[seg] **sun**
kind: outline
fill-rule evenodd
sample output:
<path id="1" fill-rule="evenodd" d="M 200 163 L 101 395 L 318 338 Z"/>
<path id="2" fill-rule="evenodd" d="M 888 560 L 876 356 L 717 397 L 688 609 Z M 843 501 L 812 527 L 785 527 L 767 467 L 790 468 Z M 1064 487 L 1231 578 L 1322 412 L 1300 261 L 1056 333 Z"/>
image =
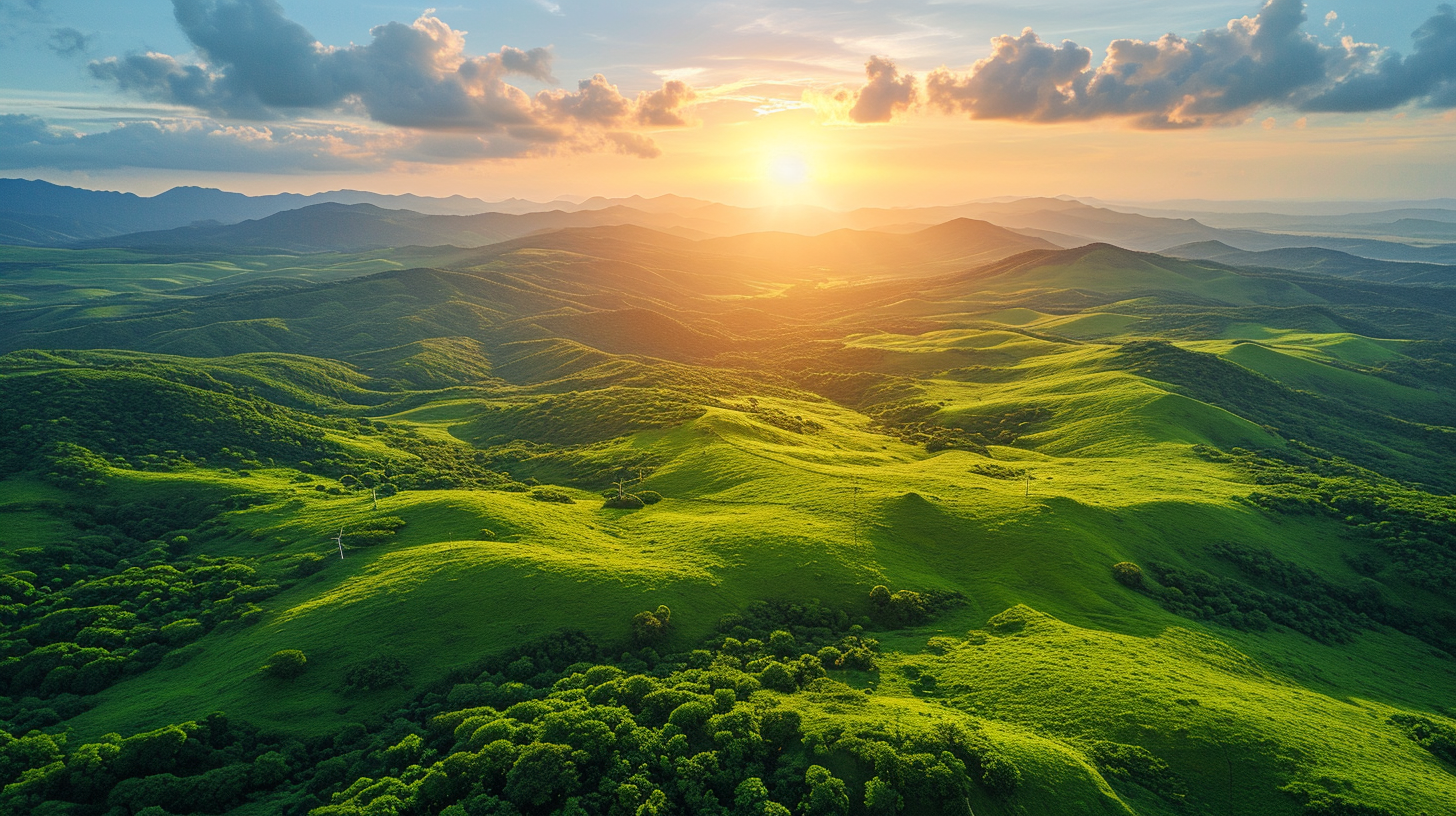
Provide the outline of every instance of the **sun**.
<path id="1" fill-rule="evenodd" d="M 794 154 L 781 154 L 771 157 L 768 167 L 768 174 L 771 180 L 782 187 L 800 187 L 810 182 L 811 174 L 809 164 L 802 155 Z"/>

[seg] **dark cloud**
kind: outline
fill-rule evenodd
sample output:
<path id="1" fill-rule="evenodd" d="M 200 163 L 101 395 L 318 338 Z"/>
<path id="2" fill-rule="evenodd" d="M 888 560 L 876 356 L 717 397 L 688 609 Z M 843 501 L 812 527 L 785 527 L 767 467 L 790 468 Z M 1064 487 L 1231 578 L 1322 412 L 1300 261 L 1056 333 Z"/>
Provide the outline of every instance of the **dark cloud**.
<path id="1" fill-rule="evenodd" d="M 1414 101 L 1430 107 L 1443 108 L 1456 107 L 1456 8 L 1442 3 L 1436 15 L 1426 21 L 1413 35 L 1413 50 L 1408 57 L 1393 53 L 1380 55 L 1364 68 L 1345 77 L 1332 88 L 1308 101 L 1303 107 L 1308 111 L 1351 112 L 1382 110 Z"/>
<path id="2" fill-rule="evenodd" d="M 576 91 L 549 90 L 532 95 L 505 81 L 513 75 L 553 83 L 549 49 L 522 50 L 508 46 L 484 56 L 466 56 L 464 35 L 428 12 L 409 25 L 393 22 L 373 28 L 369 44 L 335 48 L 321 44 L 304 28 L 286 17 L 276 0 L 173 0 L 176 19 L 203 59 L 201 64 L 185 64 L 169 55 L 150 53 L 96 61 L 89 66 L 94 76 L 152 100 L 190 106 L 217 116 L 259 120 L 277 119 L 307 111 L 356 110 L 383 124 L 416 129 L 501 136 L 499 140 L 575 149 L 616 143 L 601 133 L 638 124 L 660 126 L 686 124 L 679 110 L 693 99 L 691 88 L 666 86 L 633 101 L 599 75 L 581 82 Z"/>
<path id="3" fill-rule="evenodd" d="M 1118 39 L 1109 44 L 1100 62 L 1089 49 L 1070 41 L 1047 43 L 1031 30 L 992 39 L 992 53 L 963 73 L 941 68 L 927 75 L 923 101 L 933 108 L 974 118 L 1042 122 L 1069 122 L 1122 117 L 1144 128 L 1176 128 L 1241 123 L 1262 107 L 1278 106 L 1311 111 L 1361 111 L 1389 109 L 1412 101 L 1435 107 L 1456 107 L 1456 11 L 1446 4 L 1414 34 L 1414 50 L 1408 58 L 1346 39 L 1340 47 L 1328 46 L 1303 30 L 1308 18 L 1302 0 L 1267 0 L 1257 16 L 1241 18 L 1188 39 L 1170 34 L 1153 41 Z M 834 114 L 858 122 L 883 122 L 918 103 L 914 77 L 901 76 L 891 60 L 875 57 L 867 65 L 867 81 L 861 88 L 817 95 Z"/>
<path id="4" fill-rule="evenodd" d="M 88 53 L 90 49 L 92 37 L 74 28 L 64 27 L 53 30 L 47 45 L 55 52 L 64 56 L 69 56 Z"/>

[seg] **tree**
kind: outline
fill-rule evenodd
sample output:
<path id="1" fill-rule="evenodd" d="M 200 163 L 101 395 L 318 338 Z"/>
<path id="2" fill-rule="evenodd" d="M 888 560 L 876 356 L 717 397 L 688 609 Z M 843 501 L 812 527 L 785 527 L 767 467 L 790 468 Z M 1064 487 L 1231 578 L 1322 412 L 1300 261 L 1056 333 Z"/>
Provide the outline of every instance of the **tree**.
<path id="1" fill-rule="evenodd" d="M 540 809 L 573 793 L 579 786 L 579 778 L 570 746 L 547 743 L 534 743 L 523 748 L 506 776 L 505 793 L 514 803 L 536 809 Z"/>
<path id="2" fill-rule="evenodd" d="M 287 680 L 295 679 L 305 671 L 307 660 L 305 655 L 302 651 L 289 649 L 276 652 L 270 656 L 262 668 L 263 673 L 276 679 Z"/>
<path id="3" fill-rule="evenodd" d="M 1136 564 L 1128 561 L 1122 561 L 1113 565 L 1112 569 L 1115 579 L 1129 588 L 1138 589 L 1142 587 L 1144 582 L 1142 569 Z"/>
<path id="4" fill-rule="evenodd" d="M 844 782 L 834 776 L 825 767 L 812 765 L 806 770 L 805 783 L 809 789 L 801 804 L 802 813 L 806 816 L 847 816 L 850 809 L 849 797 Z"/>
<path id="5" fill-rule="evenodd" d="M 866 812 L 878 816 L 891 816 L 898 813 L 903 809 L 904 801 L 902 796 L 888 783 L 876 775 L 865 784 L 864 802 Z"/>
<path id="6" fill-rule="evenodd" d="M 883 609 L 888 606 L 891 598 L 891 593 L 887 586 L 881 585 L 876 585 L 870 590 L 869 597 L 871 604 L 877 609 Z"/>
<path id="7" fill-rule="evenodd" d="M 631 622 L 631 637 L 634 645 L 640 648 L 658 645 L 666 639 L 672 611 L 665 605 L 660 605 L 656 611 L 643 611 L 634 616 Z"/>

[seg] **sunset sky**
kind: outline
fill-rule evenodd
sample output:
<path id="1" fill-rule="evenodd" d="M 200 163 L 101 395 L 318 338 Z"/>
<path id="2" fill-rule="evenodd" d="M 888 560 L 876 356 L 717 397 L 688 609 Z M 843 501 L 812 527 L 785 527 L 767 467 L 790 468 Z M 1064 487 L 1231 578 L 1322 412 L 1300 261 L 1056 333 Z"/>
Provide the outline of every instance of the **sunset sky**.
<path id="1" fill-rule="evenodd" d="M 698 3 L 502 0 L 426 8 L 402 3 L 331 0 L 0 0 L 0 175 L 151 194 L 182 183 L 261 193 L 353 189 L 500 198 L 679 193 L 744 204 L 815 203 L 833 207 L 946 203 L 996 196 L 1067 194 L 1115 199 L 1418 199 L 1452 195 L 1456 182 L 1456 10 L 1422 0 L 1380 3 L 1361 0 L 1233 2 L 921 0 L 783 3 L 749 0 Z"/>

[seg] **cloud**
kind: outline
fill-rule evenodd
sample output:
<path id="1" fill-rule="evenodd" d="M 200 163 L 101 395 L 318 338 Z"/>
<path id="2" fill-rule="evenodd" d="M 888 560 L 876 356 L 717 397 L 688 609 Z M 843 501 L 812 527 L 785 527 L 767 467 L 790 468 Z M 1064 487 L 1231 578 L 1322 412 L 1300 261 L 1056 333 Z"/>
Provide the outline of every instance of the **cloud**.
<path id="1" fill-rule="evenodd" d="M 1093 66 L 1091 51 L 1068 40 L 1057 46 L 1043 42 L 1030 28 L 1017 37 L 1003 36 L 993 39 L 993 53 L 963 75 L 941 68 L 927 78 L 929 102 L 942 110 L 969 114 L 973 118 L 1055 122 L 1127 116 L 1147 128 L 1188 127 L 1242 122 L 1263 105 L 1296 104 L 1343 71 L 1349 51 L 1327 47 L 1301 29 L 1306 17 L 1302 0 L 1269 0 L 1255 18 L 1244 17 L 1189 39 L 1170 34 L 1151 42 L 1132 39 L 1113 40 L 1100 64 Z"/>
<path id="2" fill-rule="evenodd" d="M 173 0 L 176 21 L 203 59 L 195 65 L 158 52 L 95 60 L 89 67 L 94 76 L 147 99 L 192 107 L 214 116 L 269 121 L 310 112 L 356 111 L 377 122 L 403 128 L 501 136 L 500 140 L 536 145 L 542 149 L 609 149 L 617 143 L 602 133 L 639 124 L 661 127 L 687 124 L 679 109 L 692 102 L 692 90 L 681 83 L 666 83 L 661 89 L 630 100 L 600 75 L 580 82 L 576 91 L 552 90 L 532 95 L 505 80 L 513 76 L 552 83 L 550 50 L 542 48 L 523 50 L 508 46 L 483 56 L 467 56 L 464 35 L 428 12 L 409 25 L 393 22 L 374 27 L 368 45 L 326 46 L 285 15 L 276 0 Z"/>
<path id="3" fill-rule="evenodd" d="M 634 115 L 637 122 L 643 126 L 656 127 L 681 127 L 693 124 L 686 116 L 684 109 L 693 104 L 697 98 L 696 91 L 684 82 L 679 80 L 668 80 L 656 91 L 639 94 Z"/>
<path id="4" fill-rule="evenodd" d="M 1456 106 L 1456 11 L 1446 4 L 1414 34 L 1414 49 L 1408 58 L 1347 38 L 1338 46 L 1326 45 L 1303 29 L 1308 20 L 1302 0 L 1268 0 L 1256 16 L 1239 18 L 1190 38 L 1169 34 L 1155 40 L 1118 39 L 1111 42 L 1098 62 L 1092 50 L 1070 41 L 1046 43 L 1032 29 L 992 39 L 992 52 L 962 73 L 943 67 L 929 73 L 919 94 L 913 77 L 900 75 L 893 61 L 875 56 L 867 65 L 867 82 L 857 89 L 806 95 L 830 119 L 841 118 L 857 122 L 881 122 L 919 105 L 972 118 L 1048 123 L 1120 118 L 1147 129 L 1186 128 L 1237 124 L 1250 120 L 1263 107 L 1281 107 L 1308 112 L 1385 110 L 1410 102 L 1441 108 Z"/>
<path id="5" fill-rule="evenodd" d="M 1407 56 L 1385 52 L 1364 61 L 1365 65 L 1342 78 L 1337 84 L 1305 103 L 1304 110 L 1320 112 L 1362 112 L 1384 110 L 1412 102 L 1435 108 L 1456 108 L 1456 9 L 1443 3 L 1436 14 L 1423 23 L 1413 35 L 1413 51 Z M 1346 50 L 1354 51 L 1361 47 L 1346 39 Z"/>
<path id="6" fill-rule="evenodd" d="M 89 52 L 93 37 L 85 34 L 74 28 L 64 27 L 53 30 L 48 45 L 53 51 L 64 56 L 70 56 Z"/>
<path id="7" fill-rule="evenodd" d="M 890 121 L 895 113 L 905 111 L 916 102 L 917 93 L 914 75 L 901 77 L 895 65 L 887 59 L 872 56 L 866 64 L 867 83 L 861 88 L 848 116 L 857 123 L 880 123 Z"/>
<path id="8" fill-rule="evenodd" d="M 857 89 L 840 87 L 825 91 L 810 89 L 802 93 L 803 105 L 813 107 L 825 121 L 847 124 L 889 123 L 897 114 L 910 110 L 917 102 L 920 95 L 914 75 L 901 75 L 896 65 L 887 58 L 872 56 L 865 64 L 866 83 Z"/>
<path id="9" fill-rule="evenodd" d="M 378 135 L 336 128 L 268 128 L 229 126 L 215 122 L 182 120 L 129 122 L 96 134 L 81 134 L 54 128 L 36 116 L 9 114 L 0 116 L 0 169 L 46 167 L 67 170 L 107 169 L 122 166 L 142 168 L 281 173 L 347 171 L 387 166 L 390 162 Z"/>

